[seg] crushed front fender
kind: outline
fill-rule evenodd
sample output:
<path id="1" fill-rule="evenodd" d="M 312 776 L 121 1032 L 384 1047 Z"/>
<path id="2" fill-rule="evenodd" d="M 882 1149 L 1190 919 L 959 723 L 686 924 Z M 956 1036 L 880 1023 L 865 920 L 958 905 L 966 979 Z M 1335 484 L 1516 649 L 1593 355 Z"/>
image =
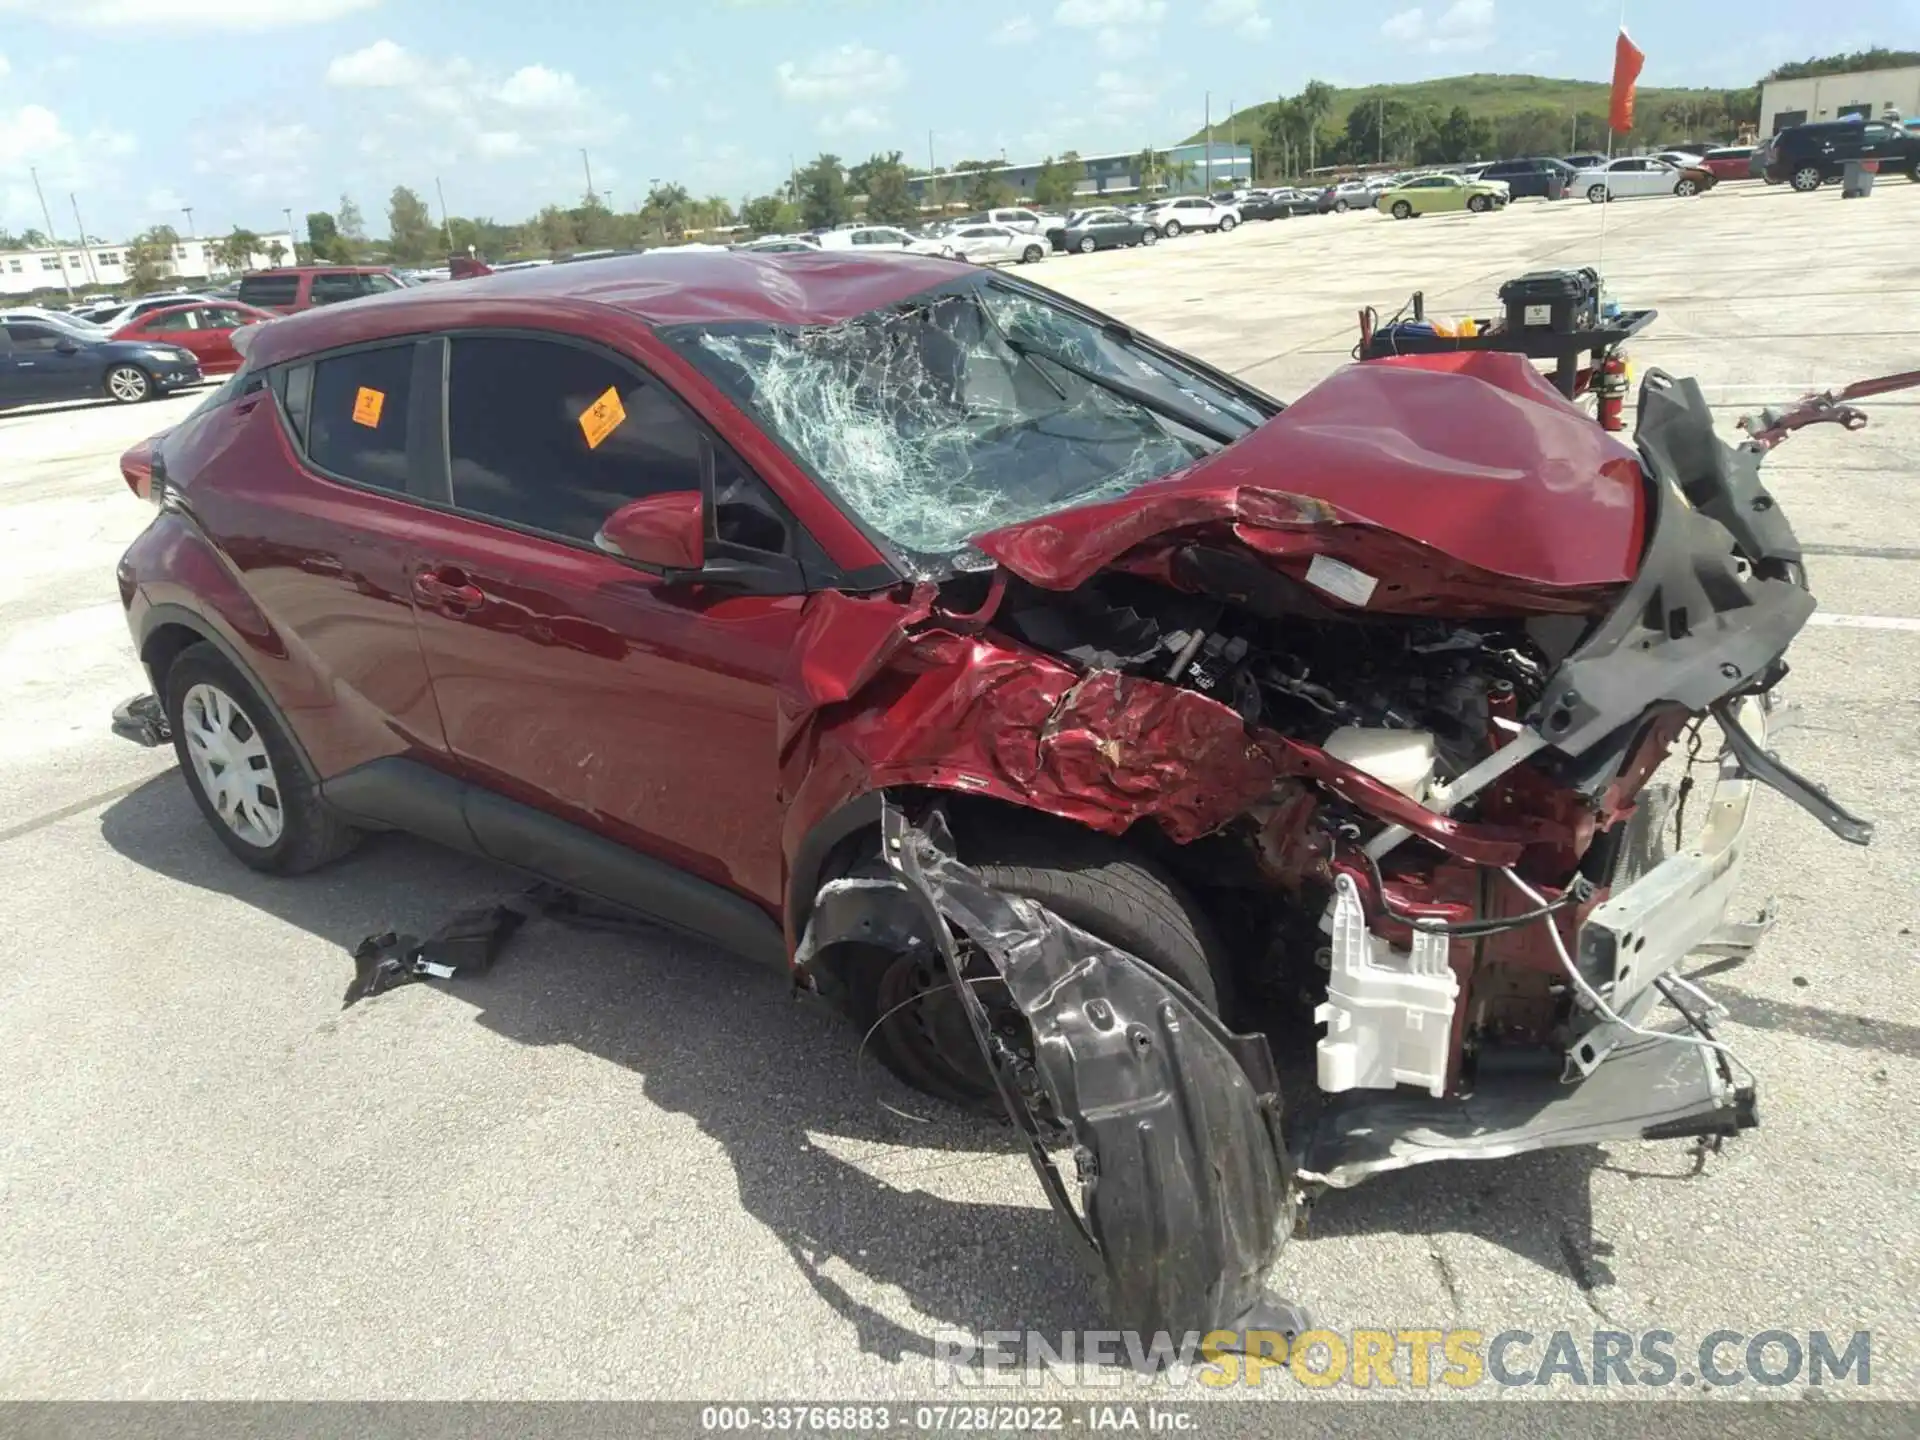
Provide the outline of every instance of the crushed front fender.
<path id="1" fill-rule="evenodd" d="M 938 808 L 918 824 L 890 805 L 883 821 L 885 857 L 916 900 L 956 984 L 1011 1118 L 1024 1135 L 1037 1174 L 1095 1274 L 1105 1279 L 1109 1315 L 1116 1327 L 1141 1333 L 1299 1331 L 1304 1317 L 1266 1296 L 1266 1279 L 1292 1228 L 1294 1200 L 1291 1168 L 1282 1136 L 1280 1089 L 1264 1039 L 1234 1034 L 1182 987 L 1125 953 L 1028 900 L 996 892 L 957 859 Z M 1032 1063 L 992 1032 L 984 1004 L 968 982 L 963 947 L 985 953 L 1032 1029 Z M 1070 1131 L 1081 1190 L 1077 1208 L 1049 1153 L 1041 1091 L 1051 1116 Z"/>

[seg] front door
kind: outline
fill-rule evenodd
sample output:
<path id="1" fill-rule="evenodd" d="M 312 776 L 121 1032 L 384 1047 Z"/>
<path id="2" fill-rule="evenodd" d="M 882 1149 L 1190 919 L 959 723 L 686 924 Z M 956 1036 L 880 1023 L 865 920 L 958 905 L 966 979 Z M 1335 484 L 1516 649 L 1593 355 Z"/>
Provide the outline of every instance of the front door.
<path id="1" fill-rule="evenodd" d="M 82 398 L 91 391 L 93 375 L 100 370 L 99 362 L 90 355 L 91 347 L 57 326 L 34 320 L 8 320 L 5 325 L 8 341 L 8 403 L 27 403 Z"/>
<path id="2" fill-rule="evenodd" d="M 789 661 L 806 596 L 732 594 L 696 583 L 672 583 L 594 547 L 593 535 L 614 509 L 648 494 L 709 489 L 743 529 L 718 534 L 776 553 L 799 543 L 798 527 L 764 488 L 660 383 L 605 351 L 556 339 L 460 334 L 451 339 L 447 425 L 453 511 L 431 516 L 418 537 L 413 589 L 418 624 L 450 750 L 471 779 L 776 908 L 782 890 L 776 685 Z"/>

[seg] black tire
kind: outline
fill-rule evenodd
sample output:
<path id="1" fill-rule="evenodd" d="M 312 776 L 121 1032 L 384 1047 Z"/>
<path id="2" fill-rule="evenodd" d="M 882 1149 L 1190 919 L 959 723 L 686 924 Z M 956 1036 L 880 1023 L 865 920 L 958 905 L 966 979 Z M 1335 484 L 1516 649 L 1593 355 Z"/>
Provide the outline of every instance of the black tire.
<path id="1" fill-rule="evenodd" d="M 1083 237 L 1079 242 L 1077 248 L 1081 254 L 1092 254 L 1099 249 L 1097 240 L 1093 236 L 1089 235 Z"/>
<path id="2" fill-rule="evenodd" d="M 1157 244 L 1159 237 L 1158 232 L 1149 226 L 1144 228 L 1139 243 L 1146 246 L 1151 246 Z"/>
<path id="3" fill-rule="evenodd" d="M 106 397 L 116 403 L 125 404 L 142 403 L 156 397 L 158 391 L 151 375 L 141 366 L 130 362 L 110 366 L 102 381 Z"/>
<path id="4" fill-rule="evenodd" d="M 1039 263 L 1043 258 L 1045 253 L 1042 247 L 1035 245 L 1029 245 L 1022 251 L 1021 263 L 1026 264 Z"/>
<path id="5" fill-rule="evenodd" d="M 1349 208 L 1348 202 L 1343 199 L 1336 199 L 1332 204 L 1331 208 L 1333 213 L 1345 213 Z"/>
<path id="6" fill-rule="evenodd" d="M 1068 921 L 1125 950 L 1192 991 L 1198 1000 L 1220 1014 L 1226 975 L 1218 947 L 1194 899 L 1156 864 L 1108 837 L 1042 821 L 1036 825 L 999 827 L 963 852 L 983 877 L 998 889 L 1035 900 Z M 849 1011 L 880 1061 L 908 1086 L 963 1107 L 997 1113 L 998 1096 L 962 1011 L 946 992 L 950 981 L 940 956 L 925 947 L 906 953 L 870 945 L 848 954 L 843 974 L 849 989 Z M 1011 1009 L 989 962 L 976 954 L 967 974 L 989 981 L 978 990 L 991 1011 Z"/>
<path id="7" fill-rule="evenodd" d="M 1813 166 L 1803 166 L 1793 171 L 1790 183 L 1794 190 L 1803 193 L 1812 193 L 1820 189 L 1825 180 L 1818 167 Z"/>
<path id="8" fill-rule="evenodd" d="M 1602 183 L 1595 183 L 1588 188 L 1586 195 L 1590 203 L 1606 203 L 1610 198 L 1606 185 Z"/>
<path id="9" fill-rule="evenodd" d="M 313 870 L 349 852 L 362 836 L 325 807 L 275 715 L 216 646 L 202 641 L 183 650 L 167 669 L 165 707 L 179 764 L 191 794 L 210 827 L 226 848 L 248 867 L 268 874 L 293 875 Z M 259 845 L 242 838 L 222 817 L 206 792 L 192 757 L 182 713 L 188 692 L 200 684 L 216 687 L 236 704 L 249 728 L 257 731 L 269 757 L 282 830 L 272 845 Z"/>
<path id="10" fill-rule="evenodd" d="M 1238 222 L 1236 218 L 1231 215 L 1226 215 L 1221 217 L 1218 227 L 1221 232 L 1228 232 L 1235 228 Z"/>
<path id="11" fill-rule="evenodd" d="M 1484 213 L 1492 207 L 1489 197 L 1482 195 L 1475 195 L 1468 198 L 1468 209 L 1474 213 Z"/>
<path id="12" fill-rule="evenodd" d="M 1676 196 L 1685 197 L 1690 197 L 1700 193 L 1700 187 L 1697 181 L 1684 177 L 1676 183 L 1674 192 Z"/>
<path id="13" fill-rule="evenodd" d="M 1162 232 L 1166 238 L 1177 238 L 1182 232 L 1182 224 L 1176 219 L 1170 219 L 1165 224 Z"/>
<path id="14" fill-rule="evenodd" d="M 1403 199 L 1395 202 L 1392 206 L 1390 213 L 1395 220 L 1405 220 L 1412 217 L 1413 209 L 1409 201 Z"/>

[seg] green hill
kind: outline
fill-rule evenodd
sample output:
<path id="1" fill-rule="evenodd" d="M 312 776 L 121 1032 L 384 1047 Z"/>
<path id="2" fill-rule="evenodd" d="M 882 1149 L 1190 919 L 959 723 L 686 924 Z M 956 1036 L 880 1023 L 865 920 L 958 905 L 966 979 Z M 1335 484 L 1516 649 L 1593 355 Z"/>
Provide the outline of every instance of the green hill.
<path id="1" fill-rule="evenodd" d="M 1423 81 L 1334 89 L 1329 109 L 1316 130 L 1319 158 L 1332 161 L 1374 159 L 1360 150 L 1377 150 L 1377 132 L 1368 116 L 1354 114 L 1360 106 L 1387 116 L 1387 158 L 1413 159 L 1419 134 L 1461 109 L 1474 124 L 1475 149 L 1495 151 L 1602 147 L 1609 92 L 1608 83 L 1537 76 L 1478 73 Z M 1635 146 L 1732 133 L 1739 123 L 1757 118 L 1758 90 L 1732 91 L 1703 88 L 1640 87 L 1636 101 Z M 1212 126 L 1213 138 L 1254 142 L 1265 150 L 1268 112 L 1289 102 L 1284 98 L 1244 107 Z M 1205 140 L 1207 131 L 1195 131 L 1188 143 Z"/>

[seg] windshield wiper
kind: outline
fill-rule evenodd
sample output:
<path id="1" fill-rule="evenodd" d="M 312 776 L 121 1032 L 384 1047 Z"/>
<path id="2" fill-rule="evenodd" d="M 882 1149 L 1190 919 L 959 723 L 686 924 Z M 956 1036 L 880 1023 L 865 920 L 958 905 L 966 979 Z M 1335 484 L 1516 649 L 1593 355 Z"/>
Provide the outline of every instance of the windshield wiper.
<path id="1" fill-rule="evenodd" d="M 1184 406 L 1144 388 L 1098 372 L 1046 349 L 1008 335 L 1005 342 L 1012 350 L 1026 358 L 1044 360 L 1092 384 L 1224 445 L 1232 444 L 1240 435 L 1195 409 Z"/>

